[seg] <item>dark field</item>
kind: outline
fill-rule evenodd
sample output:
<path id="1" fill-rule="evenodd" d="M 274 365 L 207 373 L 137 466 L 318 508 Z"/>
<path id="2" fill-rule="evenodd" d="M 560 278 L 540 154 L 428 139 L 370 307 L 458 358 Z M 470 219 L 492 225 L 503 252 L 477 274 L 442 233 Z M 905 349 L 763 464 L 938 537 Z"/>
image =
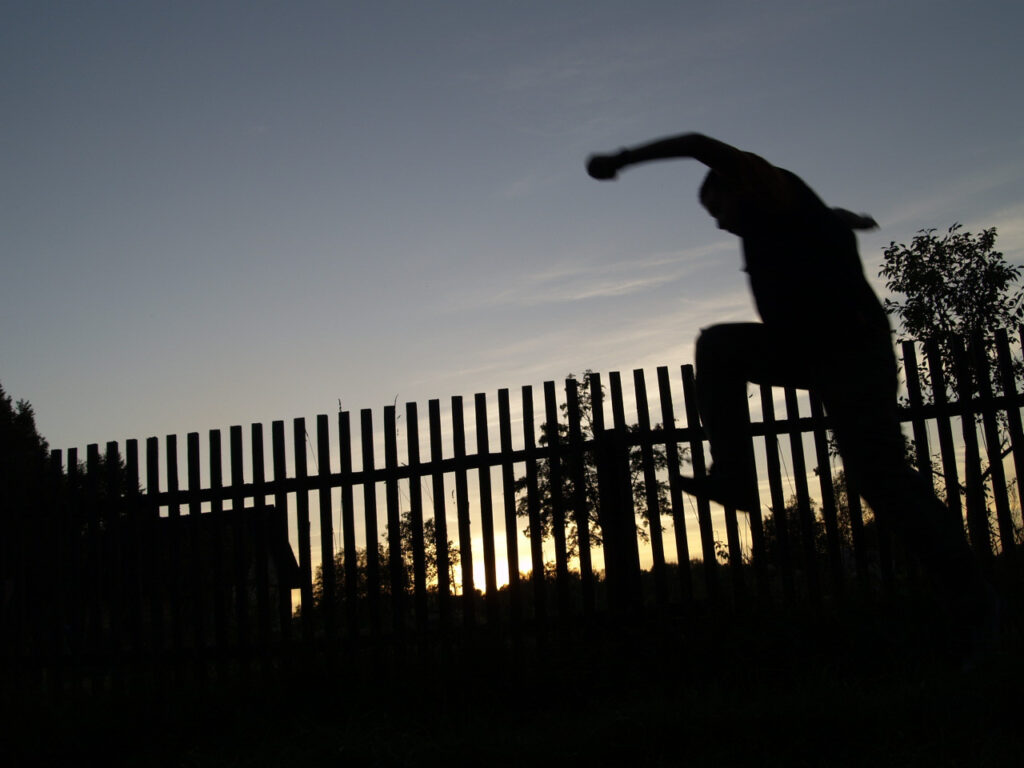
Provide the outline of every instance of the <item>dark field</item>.
<path id="1" fill-rule="evenodd" d="M 200 691 L 185 685 L 116 698 L 81 695 L 75 703 L 6 702 L 2 751 L 4 765 L 262 766 L 367 765 L 752 765 L 1017 766 L 1024 751 L 1022 642 L 1016 607 L 1008 606 L 999 648 L 968 673 L 950 655 L 941 627 L 925 603 L 910 600 L 822 614 L 705 616 L 690 622 L 690 629 L 662 624 L 624 632 L 607 631 L 548 638 L 544 648 L 511 649 L 499 639 L 489 651 L 481 641 L 469 649 L 375 667 L 371 659 L 354 658 L 330 671 L 320 660 L 270 682 L 219 683 Z"/>

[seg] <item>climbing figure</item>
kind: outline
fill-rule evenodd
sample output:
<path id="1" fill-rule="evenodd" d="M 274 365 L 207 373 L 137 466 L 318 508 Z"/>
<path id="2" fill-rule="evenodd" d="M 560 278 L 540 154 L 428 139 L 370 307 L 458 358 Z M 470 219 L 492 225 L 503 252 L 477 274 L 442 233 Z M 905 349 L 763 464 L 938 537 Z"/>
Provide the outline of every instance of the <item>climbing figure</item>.
<path id="1" fill-rule="evenodd" d="M 746 408 L 747 382 L 809 389 L 819 397 L 829 417 L 847 474 L 879 517 L 884 518 L 918 556 L 966 643 L 977 645 L 993 625 L 994 600 L 958 524 L 932 490 L 931 483 L 908 465 L 897 405 L 897 367 L 887 315 L 864 275 L 853 230 L 877 227 L 872 217 L 828 206 L 797 176 L 754 155 L 703 135 L 692 133 L 658 140 L 611 154 L 592 155 L 586 169 L 592 178 L 611 181 L 628 165 L 671 158 L 692 158 L 710 168 L 700 189 L 699 201 L 722 229 L 741 237 L 744 266 L 761 323 L 718 324 L 701 330 L 696 346 L 696 377 L 698 408 L 714 462 L 706 477 L 683 478 L 684 491 L 748 512 L 757 506 L 756 476 Z"/>

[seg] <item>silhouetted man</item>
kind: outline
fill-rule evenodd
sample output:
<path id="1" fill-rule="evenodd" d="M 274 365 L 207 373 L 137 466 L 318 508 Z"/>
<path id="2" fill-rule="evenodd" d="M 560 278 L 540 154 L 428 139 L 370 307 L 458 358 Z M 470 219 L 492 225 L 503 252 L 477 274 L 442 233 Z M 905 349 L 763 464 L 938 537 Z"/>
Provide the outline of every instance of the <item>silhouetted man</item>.
<path id="1" fill-rule="evenodd" d="M 748 512 L 757 505 L 756 476 L 747 420 L 746 382 L 811 389 L 819 396 L 829 416 L 847 474 L 876 513 L 896 529 L 925 565 L 960 628 L 988 626 L 991 600 L 959 526 L 933 492 L 930 483 L 907 464 L 897 405 L 897 370 L 888 317 L 864 276 L 853 230 L 877 227 L 871 217 L 827 206 L 799 177 L 756 156 L 700 134 L 684 134 L 588 159 L 587 170 L 594 179 L 611 180 L 627 165 L 670 158 L 694 158 L 710 169 L 700 189 L 699 201 L 724 229 L 742 238 L 744 266 L 762 323 L 720 324 L 703 329 L 696 344 L 698 410 L 711 447 L 713 466 L 705 478 L 684 478 L 686 491 Z"/>

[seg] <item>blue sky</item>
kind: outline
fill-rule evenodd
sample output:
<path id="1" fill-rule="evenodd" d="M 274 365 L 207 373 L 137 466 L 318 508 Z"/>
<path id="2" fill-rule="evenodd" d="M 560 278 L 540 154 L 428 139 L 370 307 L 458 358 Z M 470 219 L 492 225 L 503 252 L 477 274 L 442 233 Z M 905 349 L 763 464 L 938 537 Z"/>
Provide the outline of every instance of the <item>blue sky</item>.
<path id="1" fill-rule="evenodd" d="M 1001 249 L 1017 264 L 1024 255 L 1024 108 L 1018 93 L 1024 8 L 1007 2 L 720 2 L 433 2 L 1 2 L 0 9 L 0 378 L 8 394 L 34 403 L 39 429 L 55 448 L 217 428 L 353 409 L 487 392 L 555 379 L 585 368 L 606 371 L 690 362 L 694 335 L 703 324 L 754 317 L 735 242 L 698 208 L 695 195 L 704 169 L 684 161 L 633 168 L 612 184 L 593 183 L 582 170 L 586 155 L 689 129 L 709 133 L 797 172 L 830 203 L 873 214 L 882 228 L 859 238 L 867 273 L 875 275 L 882 247 L 926 227 L 999 227 Z"/>

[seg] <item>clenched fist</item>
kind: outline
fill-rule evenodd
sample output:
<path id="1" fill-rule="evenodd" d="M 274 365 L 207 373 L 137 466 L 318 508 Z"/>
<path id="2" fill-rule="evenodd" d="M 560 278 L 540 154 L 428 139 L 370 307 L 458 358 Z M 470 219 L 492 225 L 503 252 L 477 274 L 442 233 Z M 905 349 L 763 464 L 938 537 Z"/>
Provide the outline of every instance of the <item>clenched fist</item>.
<path id="1" fill-rule="evenodd" d="M 623 164 L 620 152 L 613 155 L 605 155 L 597 154 L 593 155 L 588 159 L 587 166 L 587 173 L 593 178 L 599 180 L 614 180 Z"/>

